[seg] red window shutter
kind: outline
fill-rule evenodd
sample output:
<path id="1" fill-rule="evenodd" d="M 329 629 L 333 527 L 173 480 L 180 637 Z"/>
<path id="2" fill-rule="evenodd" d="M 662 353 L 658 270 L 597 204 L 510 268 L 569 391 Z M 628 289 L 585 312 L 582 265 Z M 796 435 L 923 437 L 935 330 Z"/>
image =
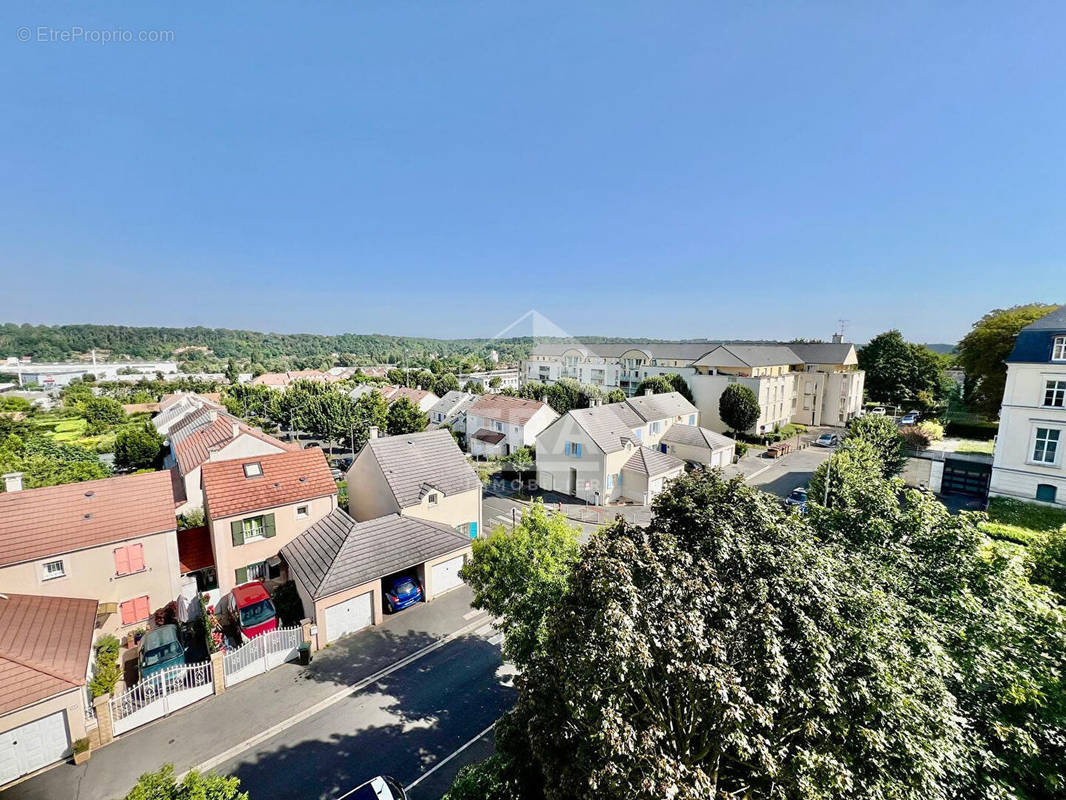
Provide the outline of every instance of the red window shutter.
<path id="1" fill-rule="evenodd" d="M 145 619 L 150 615 L 149 596 L 142 596 L 135 599 L 136 613 L 136 621 Z"/>
<path id="2" fill-rule="evenodd" d="M 115 570 L 117 575 L 125 575 L 130 573 L 130 560 L 128 548 L 122 547 L 114 550 Z"/>
<path id="3" fill-rule="evenodd" d="M 131 572 L 138 572 L 144 569 L 145 565 L 144 561 L 143 548 L 143 544 L 136 544 L 128 547 L 129 568 Z"/>
<path id="4" fill-rule="evenodd" d="M 131 600 L 120 603 L 121 619 L 123 625 L 127 625 L 137 621 L 138 617 L 136 616 L 135 601 Z"/>

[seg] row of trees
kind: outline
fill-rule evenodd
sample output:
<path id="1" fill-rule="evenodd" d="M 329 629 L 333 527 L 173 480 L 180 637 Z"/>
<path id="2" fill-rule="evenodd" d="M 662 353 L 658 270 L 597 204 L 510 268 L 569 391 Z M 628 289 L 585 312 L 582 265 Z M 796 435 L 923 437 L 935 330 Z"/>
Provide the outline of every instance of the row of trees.
<path id="1" fill-rule="evenodd" d="M 556 800 L 593 795 L 604 800 L 765 798 L 796 800 L 831 798 L 1056 798 L 1064 794 L 1066 769 L 1066 619 L 1060 597 L 1029 579 L 1024 562 L 992 547 L 977 526 L 982 515 L 953 515 L 928 493 L 905 489 L 895 473 L 899 434 L 884 419 L 858 422 L 849 439 L 813 479 L 807 515 L 786 511 L 769 495 L 712 471 L 678 478 L 656 499 L 654 521 L 642 528 L 619 521 L 581 547 L 566 521 L 535 505 L 512 534 L 500 529 L 474 544 L 474 556 L 462 574 L 475 591 L 474 604 L 503 620 L 505 657 L 518 667 L 516 705 L 495 726 L 496 753 L 486 761 L 460 770 L 447 800 Z"/>

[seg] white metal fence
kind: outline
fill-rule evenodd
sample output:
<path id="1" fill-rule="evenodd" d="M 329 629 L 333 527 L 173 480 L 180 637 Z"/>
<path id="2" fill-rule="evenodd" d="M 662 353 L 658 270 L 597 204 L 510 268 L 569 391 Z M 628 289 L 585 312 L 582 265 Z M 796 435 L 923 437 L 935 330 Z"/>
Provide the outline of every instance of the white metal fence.
<path id="1" fill-rule="evenodd" d="M 176 666 L 150 675 L 122 694 L 110 699 L 114 735 L 118 735 L 188 705 L 213 693 L 212 671 L 210 661 L 197 664 Z"/>
<path id="2" fill-rule="evenodd" d="M 225 684 L 227 688 L 247 679 L 263 673 L 298 656 L 298 647 L 302 640 L 302 632 L 299 626 L 280 628 L 255 637 L 241 647 L 226 653 L 223 660 Z"/>

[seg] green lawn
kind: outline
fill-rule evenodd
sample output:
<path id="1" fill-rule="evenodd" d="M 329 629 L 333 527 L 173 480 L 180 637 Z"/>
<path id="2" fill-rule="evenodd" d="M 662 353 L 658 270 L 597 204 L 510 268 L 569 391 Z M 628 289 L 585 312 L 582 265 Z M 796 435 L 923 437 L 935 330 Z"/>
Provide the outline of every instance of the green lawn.
<path id="1" fill-rule="evenodd" d="M 968 440 L 963 440 L 955 447 L 954 452 L 962 454 L 968 453 L 977 454 L 985 454 L 992 455 L 994 451 L 994 441 Z"/>
<path id="2" fill-rule="evenodd" d="M 989 502 L 988 513 L 989 521 L 982 524 L 982 529 L 993 538 L 1027 545 L 1037 538 L 1066 526 L 1066 511 L 1054 508 L 1007 498 L 992 498 Z"/>

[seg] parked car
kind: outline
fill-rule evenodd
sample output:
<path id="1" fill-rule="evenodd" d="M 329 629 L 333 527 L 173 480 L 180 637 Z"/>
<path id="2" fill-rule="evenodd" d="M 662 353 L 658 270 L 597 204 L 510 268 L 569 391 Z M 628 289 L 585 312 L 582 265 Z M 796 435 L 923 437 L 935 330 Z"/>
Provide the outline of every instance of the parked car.
<path id="1" fill-rule="evenodd" d="M 181 643 L 177 625 L 167 624 L 149 631 L 142 637 L 138 659 L 139 680 L 142 682 L 170 668 L 185 665 L 185 650 Z"/>
<path id="2" fill-rule="evenodd" d="M 334 481 L 338 482 L 344 479 L 344 473 L 338 468 L 335 467 L 330 469 L 330 471 Z"/>
<path id="3" fill-rule="evenodd" d="M 388 776 L 379 776 L 361 785 L 345 796 L 346 800 L 407 800 L 407 796 L 402 786 L 394 779 Z"/>
<path id="4" fill-rule="evenodd" d="M 918 416 L 916 412 L 909 412 L 900 419 L 900 425 L 913 425 L 917 424 L 918 420 Z"/>
<path id="5" fill-rule="evenodd" d="M 808 496 L 807 488 L 798 487 L 791 492 L 784 500 L 784 505 L 788 508 L 797 508 L 802 512 L 806 511 Z"/>
<path id="6" fill-rule="evenodd" d="M 385 596 L 390 612 L 397 612 L 423 600 L 423 591 L 416 578 L 408 575 L 401 575 L 386 580 L 385 591 Z"/>
<path id="7" fill-rule="evenodd" d="M 705 469 L 705 465 L 700 462 L 696 461 L 687 460 L 685 463 L 685 472 L 691 472 L 700 471 Z"/>
<path id="8" fill-rule="evenodd" d="M 332 466 L 340 470 L 346 472 L 351 466 L 354 460 L 349 456 L 344 457 L 339 457 L 333 460 Z"/>
<path id="9" fill-rule="evenodd" d="M 883 407 L 874 407 L 870 413 L 875 416 L 886 416 L 886 409 Z"/>
<path id="10" fill-rule="evenodd" d="M 227 605 L 233 620 L 239 629 L 243 639 L 248 640 L 277 628 L 276 609 L 263 583 L 256 580 L 236 587 L 231 591 Z"/>
<path id="11" fill-rule="evenodd" d="M 820 436 L 815 440 L 814 445 L 822 447 L 837 447 L 840 443 L 840 438 L 837 434 L 825 433 Z"/>

